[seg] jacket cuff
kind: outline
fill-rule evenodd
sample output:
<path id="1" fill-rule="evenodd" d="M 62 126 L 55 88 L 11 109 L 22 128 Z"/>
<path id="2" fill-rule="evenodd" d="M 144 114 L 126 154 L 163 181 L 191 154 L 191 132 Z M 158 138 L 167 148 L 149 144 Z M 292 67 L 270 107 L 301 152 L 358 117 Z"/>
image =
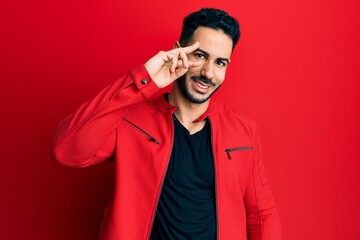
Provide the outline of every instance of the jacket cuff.
<path id="1" fill-rule="evenodd" d="M 130 71 L 130 75 L 132 79 L 132 80 L 139 91 L 143 96 L 143 97 L 148 99 L 149 98 L 156 93 L 159 89 L 158 87 L 152 79 L 146 69 L 144 65 L 141 65 L 137 66 L 131 70 Z"/>

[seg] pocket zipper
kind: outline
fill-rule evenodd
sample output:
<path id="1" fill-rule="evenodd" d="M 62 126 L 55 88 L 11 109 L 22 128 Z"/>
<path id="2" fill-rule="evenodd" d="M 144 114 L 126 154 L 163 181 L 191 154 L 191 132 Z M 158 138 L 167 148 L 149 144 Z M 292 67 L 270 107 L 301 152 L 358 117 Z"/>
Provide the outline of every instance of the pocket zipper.
<path id="1" fill-rule="evenodd" d="M 234 151 L 249 151 L 253 150 L 253 147 L 237 147 L 239 148 L 235 148 L 225 149 L 226 154 L 227 152 L 228 159 L 232 159 L 231 156 L 231 154 L 230 153 Z"/>
<path id="2" fill-rule="evenodd" d="M 127 122 L 140 131 L 147 136 L 149 140 L 159 145 L 159 142 L 153 137 L 145 131 L 138 126 L 133 123 L 127 119 L 123 117 L 122 118 L 123 120 Z"/>

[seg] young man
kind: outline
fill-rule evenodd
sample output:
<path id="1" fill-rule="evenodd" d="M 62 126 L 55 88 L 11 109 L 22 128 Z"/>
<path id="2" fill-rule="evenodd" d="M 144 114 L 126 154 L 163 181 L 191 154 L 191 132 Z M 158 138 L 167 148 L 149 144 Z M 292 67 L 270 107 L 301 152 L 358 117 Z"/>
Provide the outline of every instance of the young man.
<path id="1" fill-rule="evenodd" d="M 257 129 L 251 120 L 232 110 L 210 100 L 211 96 L 223 83 L 232 52 L 240 36 L 239 26 L 236 20 L 223 11 L 207 8 L 191 14 L 184 19 L 180 41 L 175 43 L 174 49 L 166 52 L 161 51 L 141 66 L 134 68 L 112 85 L 104 89 L 92 100 L 84 104 L 60 124 L 53 145 L 53 156 L 60 162 L 71 167 L 84 167 L 110 159 L 115 159 L 116 169 L 116 180 L 113 199 L 105 211 L 101 234 L 101 239 L 113 240 L 118 239 L 222 239 L 276 240 L 281 238 L 279 220 L 273 199 L 264 172 Z M 175 81 L 172 92 L 151 100 L 151 95 Z"/>

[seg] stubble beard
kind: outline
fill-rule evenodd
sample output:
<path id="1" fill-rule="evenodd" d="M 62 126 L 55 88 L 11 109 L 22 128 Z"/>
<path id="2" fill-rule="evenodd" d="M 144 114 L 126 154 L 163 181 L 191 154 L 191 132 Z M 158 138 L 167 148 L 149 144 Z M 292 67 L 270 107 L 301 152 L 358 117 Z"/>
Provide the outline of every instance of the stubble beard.
<path id="1" fill-rule="evenodd" d="M 181 92 L 186 99 L 193 103 L 197 104 L 201 104 L 207 102 L 210 98 L 221 86 L 220 84 L 208 97 L 201 99 L 197 98 L 191 93 L 186 84 L 186 76 L 184 75 L 182 76 L 176 80 L 176 85 L 177 83 L 179 87 L 181 91 Z M 214 86 L 216 85 L 209 80 L 205 80 L 204 78 L 203 82 L 207 83 L 205 84 L 210 84 Z M 201 79 L 203 77 L 197 77 Z"/>

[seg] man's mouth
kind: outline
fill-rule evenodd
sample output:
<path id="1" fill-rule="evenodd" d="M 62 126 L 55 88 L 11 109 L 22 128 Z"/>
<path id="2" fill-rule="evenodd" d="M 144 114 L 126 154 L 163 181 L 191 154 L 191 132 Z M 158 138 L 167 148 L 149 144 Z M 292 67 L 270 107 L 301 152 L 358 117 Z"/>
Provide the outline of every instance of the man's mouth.
<path id="1" fill-rule="evenodd" d="M 195 91 L 201 94 L 205 94 L 209 93 L 211 87 L 216 85 L 210 81 L 210 80 L 201 76 L 195 76 L 191 77 L 191 79 L 193 82 L 193 87 Z"/>
<path id="2" fill-rule="evenodd" d="M 195 81 L 195 83 L 198 87 L 202 89 L 206 89 L 210 87 L 209 85 L 206 85 L 201 82 L 197 81 Z"/>
<path id="3" fill-rule="evenodd" d="M 198 86 L 202 88 L 207 88 L 211 86 L 215 87 L 215 84 L 210 80 L 202 76 L 194 76 L 190 78 L 194 81 L 195 81 Z"/>

